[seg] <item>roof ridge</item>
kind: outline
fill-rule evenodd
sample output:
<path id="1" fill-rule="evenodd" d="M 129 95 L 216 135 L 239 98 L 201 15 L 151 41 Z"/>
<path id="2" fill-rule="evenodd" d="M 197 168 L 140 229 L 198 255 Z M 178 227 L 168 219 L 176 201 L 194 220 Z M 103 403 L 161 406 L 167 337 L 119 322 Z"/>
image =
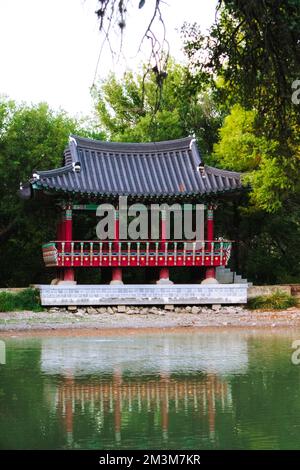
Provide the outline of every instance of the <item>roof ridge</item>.
<path id="1" fill-rule="evenodd" d="M 85 146 L 91 148 L 96 148 L 106 150 L 116 151 L 117 150 L 127 152 L 145 153 L 163 151 L 167 151 L 183 149 L 188 149 L 193 138 L 194 137 L 187 137 L 179 139 L 169 140 L 165 141 L 147 142 L 118 142 L 104 141 L 82 137 L 74 135 L 69 136 L 76 141 L 77 146 L 79 145 Z"/>
<path id="2" fill-rule="evenodd" d="M 241 174 L 240 172 L 233 171 L 220 168 L 214 167 L 207 165 L 205 165 L 205 169 L 208 170 L 212 170 L 213 173 L 221 174 L 224 176 L 225 176 L 224 173 L 229 176 L 231 175 L 231 176 L 240 178 Z"/>

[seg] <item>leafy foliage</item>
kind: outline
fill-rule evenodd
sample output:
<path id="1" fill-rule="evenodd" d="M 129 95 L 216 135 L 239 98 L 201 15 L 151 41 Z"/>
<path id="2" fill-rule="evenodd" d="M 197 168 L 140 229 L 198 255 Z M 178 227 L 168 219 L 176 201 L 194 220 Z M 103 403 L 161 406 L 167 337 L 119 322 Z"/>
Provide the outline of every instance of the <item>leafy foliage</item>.
<path id="1" fill-rule="evenodd" d="M 219 142 L 214 145 L 214 160 L 226 168 L 244 172 L 244 183 L 250 185 L 252 189 L 251 198 L 253 203 L 261 208 L 272 212 L 281 208 L 283 198 L 288 198 L 290 193 L 294 190 L 293 179 L 289 177 L 289 173 L 286 167 L 290 165 L 290 161 L 287 165 L 284 158 L 280 166 L 278 160 L 280 157 L 280 145 L 278 141 L 270 139 L 258 132 L 255 125 L 257 112 L 253 110 L 247 111 L 238 104 L 231 108 L 229 115 L 225 118 L 224 123 L 219 132 Z"/>
<path id="2" fill-rule="evenodd" d="M 278 290 L 271 295 L 265 296 L 258 296 L 248 301 L 248 307 L 252 309 L 275 309 L 282 310 L 287 308 L 292 307 L 297 305 L 297 299 L 291 296 L 284 292 Z"/>
<path id="3" fill-rule="evenodd" d="M 40 299 L 39 292 L 37 289 L 28 288 L 21 291 L 15 293 L 7 292 L 0 292 L 0 312 L 15 311 L 27 310 L 34 311 L 42 311 L 43 309 L 40 303 Z"/>
<path id="4" fill-rule="evenodd" d="M 277 129 L 280 133 L 285 132 L 289 129 L 289 111 L 291 107 L 291 86 L 293 81 L 299 77 L 300 63 L 300 5 L 298 0 L 250 0 L 246 2 L 242 0 L 219 0 L 216 19 L 208 37 L 203 36 L 195 24 L 190 30 L 185 26 L 185 48 L 190 60 L 194 66 L 203 68 L 209 73 L 221 75 L 232 93 L 232 97 L 237 94 L 240 103 L 246 107 L 251 107 L 255 104 L 260 116 L 270 124 L 270 131 Z M 206 61 L 203 54 L 203 49 L 206 49 Z M 280 128 L 283 123 L 286 125 L 284 129 Z"/>
<path id="5" fill-rule="evenodd" d="M 232 257 L 230 261 L 232 268 L 243 274 L 256 285 L 281 283 L 286 284 L 300 282 L 300 256 L 299 243 L 300 231 L 299 220 L 300 214 L 298 206 L 292 212 L 282 208 L 274 213 L 267 213 L 262 210 L 258 210 L 250 204 L 245 195 L 241 200 L 236 199 L 230 204 L 222 203 L 216 212 L 216 234 L 224 236 L 237 241 L 233 246 Z"/>
<path id="6" fill-rule="evenodd" d="M 217 110 L 211 93 L 205 87 L 197 75 L 193 75 L 183 66 L 170 62 L 168 70 L 168 75 L 161 90 L 158 91 L 155 74 L 147 75 L 139 74 L 135 75 L 131 72 L 126 73 L 123 79 L 117 79 L 113 74 L 94 91 L 95 103 L 100 122 L 111 140 L 140 142 L 166 140 L 179 138 L 194 134 L 198 139 L 200 147 L 204 154 L 209 155 L 217 135 L 217 130 L 221 124 L 222 114 Z"/>
<path id="7" fill-rule="evenodd" d="M 226 168 L 238 171 L 250 171 L 256 169 L 260 162 L 266 147 L 271 147 L 265 138 L 256 136 L 254 130 L 254 125 L 256 114 L 254 110 L 247 111 L 238 104 L 232 107 L 230 112 L 225 119 L 223 125 L 219 131 L 219 140 L 214 147 L 214 155 L 217 161 Z"/>
<path id="8" fill-rule="evenodd" d="M 57 216 L 53 204 L 50 208 L 45 204 L 33 200 L 24 202 L 18 196 L 17 192 L 21 181 L 27 181 L 35 168 L 41 170 L 61 166 L 63 152 L 70 133 L 79 133 L 83 135 L 97 135 L 94 130 L 84 129 L 82 125 L 62 112 L 55 113 L 44 103 L 34 106 L 18 105 L 12 101 L 3 99 L 0 104 L 0 261 L 2 268 L 0 272 L 0 285 L 12 285 L 25 286 L 33 282 L 42 280 L 45 275 L 41 258 L 41 243 L 54 237 Z M 14 261 L 17 257 L 18 261 L 17 268 Z"/>
<path id="9" fill-rule="evenodd" d="M 300 108 L 292 102 L 292 82 L 299 77 L 300 69 L 300 2 L 293 0 L 267 0 L 263 1 L 219 0 L 215 24 L 211 28 L 208 36 L 204 36 L 196 24 L 183 26 L 183 37 L 190 68 L 205 75 L 210 81 L 221 106 L 233 107 L 229 120 L 224 122 L 224 130 L 220 132 L 221 141 L 216 151 L 218 155 L 225 148 L 225 160 L 231 154 L 231 162 L 234 163 L 233 151 L 237 150 L 237 143 L 241 144 L 241 158 L 237 157 L 235 168 L 248 169 L 248 164 L 255 165 L 255 172 L 250 176 L 253 189 L 253 199 L 258 207 L 270 211 L 279 210 L 287 199 L 297 200 L 299 192 L 298 172 L 299 168 L 299 136 Z M 237 135 L 240 125 L 246 131 L 245 136 Z M 229 142 L 229 131 L 235 129 L 233 142 Z M 241 122 L 244 116 L 247 122 Z"/>

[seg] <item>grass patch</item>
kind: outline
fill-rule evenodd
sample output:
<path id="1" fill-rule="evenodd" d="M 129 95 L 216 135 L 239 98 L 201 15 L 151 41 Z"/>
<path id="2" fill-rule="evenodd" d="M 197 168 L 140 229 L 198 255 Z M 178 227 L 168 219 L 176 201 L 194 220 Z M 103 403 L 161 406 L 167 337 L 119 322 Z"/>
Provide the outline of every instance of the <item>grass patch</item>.
<path id="1" fill-rule="evenodd" d="M 297 299 L 294 297 L 284 292 L 278 290 L 270 295 L 262 296 L 258 296 L 254 298 L 249 300 L 247 306 L 251 309 L 286 309 L 297 305 Z"/>
<path id="2" fill-rule="evenodd" d="M 13 311 L 30 310 L 35 312 L 42 311 L 43 309 L 40 303 L 40 297 L 38 289 L 28 288 L 22 291 L 14 293 L 8 292 L 0 292 L 0 311 L 3 312 Z"/>

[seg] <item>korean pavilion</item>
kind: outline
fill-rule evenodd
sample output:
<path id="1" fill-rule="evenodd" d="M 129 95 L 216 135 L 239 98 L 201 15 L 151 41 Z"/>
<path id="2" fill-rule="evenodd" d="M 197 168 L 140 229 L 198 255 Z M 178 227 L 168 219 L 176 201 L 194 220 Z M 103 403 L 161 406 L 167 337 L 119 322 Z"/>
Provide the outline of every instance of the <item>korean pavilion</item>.
<path id="1" fill-rule="evenodd" d="M 198 150 L 195 139 L 191 137 L 161 142 L 143 143 L 124 143 L 100 141 L 71 135 L 64 155 L 63 167 L 43 171 L 35 171 L 29 181 L 21 186 L 20 195 L 25 198 L 44 196 L 59 208 L 60 214 L 58 218 L 56 240 L 49 241 L 43 245 L 43 257 L 46 267 L 57 267 L 57 284 L 74 284 L 76 280 L 76 271 L 85 268 L 104 269 L 111 268 L 111 284 L 122 284 L 122 268 L 156 267 L 158 272 L 157 282 L 169 283 L 169 267 L 199 267 L 203 283 L 210 284 L 216 283 L 215 274 L 216 267 L 227 265 L 231 250 L 231 241 L 214 237 L 214 211 L 217 207 L 218 200 L 240 193 L 242 189 L 241 174 L 205 165 Z M 119 227 L 118 200 L 120 196 L 126 196 L 129 204 L 140 203 L 145 206 L 177 203 L 192 210 L 196 204 L 205 204 L 205 236 L 200 240 L 171 239 L 166 237 L 166 218 L 163 208 L 160 212 L 160 224 L 159 237 L 155 240 L 149 238 L 134 240 L 120 238 Z M 96 208 L 103 203 L 114 204 L 114 236 L 112 240 L 101 240 L 95 236 L 95 240 L 73 240 L 73 229 L 78 211 L 94 210 L 96 219 Z"/>

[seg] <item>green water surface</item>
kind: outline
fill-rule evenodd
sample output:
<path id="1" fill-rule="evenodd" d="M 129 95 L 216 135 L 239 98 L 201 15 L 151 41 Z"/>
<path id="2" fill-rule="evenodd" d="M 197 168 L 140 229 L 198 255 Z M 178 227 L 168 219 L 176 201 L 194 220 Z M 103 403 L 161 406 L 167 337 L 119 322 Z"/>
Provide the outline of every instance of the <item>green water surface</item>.
<path id="1" fill-rule="evenodd" d="M 292 342 L 300 337 L 300 331 L 270 332 L 225 331 L 170 332 L 133 334 L 116 336 L 18 338 L 13 336 L 1 341 L 2 355 L 0 370 L 0 449 L 258 449 L 300 449 L 300 366 L 292 363 Z"/>

